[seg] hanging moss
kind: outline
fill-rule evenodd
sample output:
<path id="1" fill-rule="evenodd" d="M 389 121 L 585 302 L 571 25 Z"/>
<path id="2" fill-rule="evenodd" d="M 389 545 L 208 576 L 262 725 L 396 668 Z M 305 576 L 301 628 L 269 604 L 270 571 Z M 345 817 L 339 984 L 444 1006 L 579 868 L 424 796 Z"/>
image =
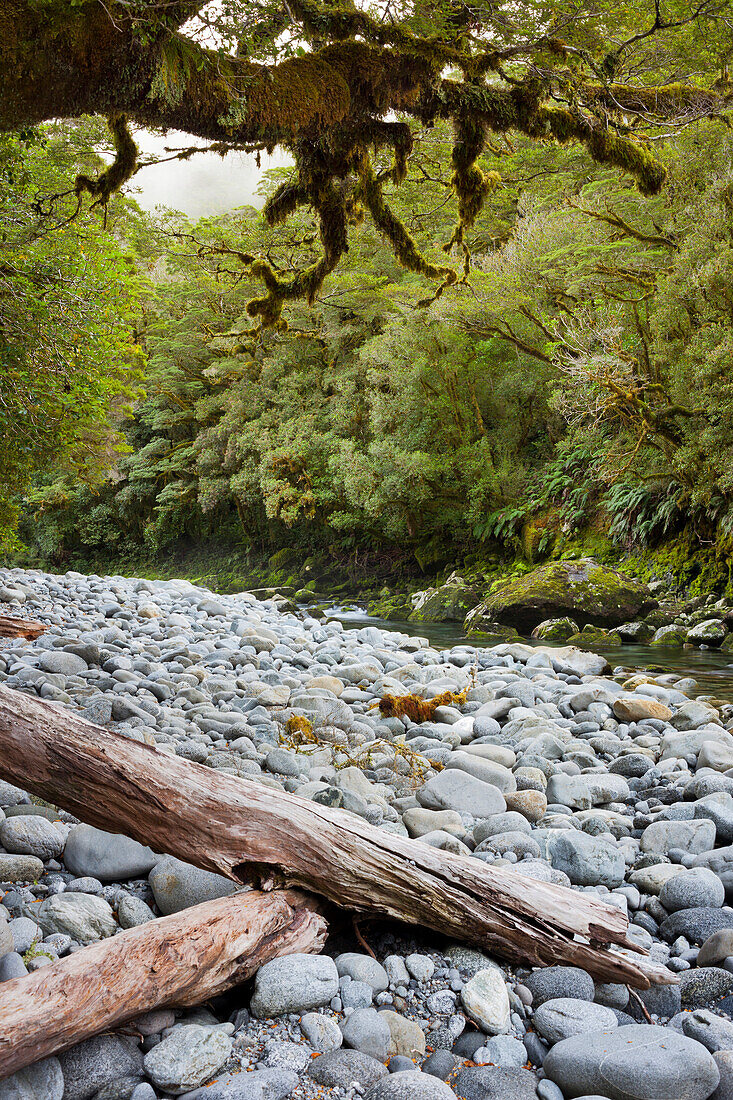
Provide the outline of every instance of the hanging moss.
<path id="1" fill-rule="evenodd" d="M 138 149 L 128 128 L 126 115 L 122 114 L 110 116 L 108 122 L 116 153 L 115 158 L 108 168 L 96 179 L 81 174 L 76 177 L 75 190 L 78 197 L 87 192 L 101 204 L 106 205 L 112 194 L 118 191 L 131 178 L 135 171 L 138 153 Z"/>
<path id="2" fill-rule="evenodd" d="M 389 242 L 400 264 L 407 269 L 433 279 L 443 278 L 446 286 L 457 282 L 457 274 L 452 268 L 433 264 L 421 254 L 413 238 L 404 224 L 394 213 L 385 200 L 381 184 L 378 180 L 367 152 L 362 150 L 359 160 L 360 193 L 376 227 Z"/>
<path id="3" fill-rule="evenodd" d="M 484 151 L 489 127 L 484 120 L 472 115 L 462 114 L 454 123 L 455 138 L 451 156 L 453 171 L 451 182 L 457 197 L 458 209 L 458 222 L 445 250 L 449 251 L 455 243 L 463 246 L 465 230 L 472 227 L 484 206 L 488 195 L 502 182 L 498 172 L 483 173 L 476 162 Z M 466 275 L 471 255 L 466 248 Z"/>
<path id="4" fill-rule="evenodd" d="M 641 193 L 650 196 L 660 192 L 666 177 L 666 169 L 654 156 L 650 149 L 639 140 L 632 140 L 622 137 L 603 127 L 598 121 L 589 119 L 572 111 L 559 108 L 541 108 L 537 115 L 538 122 L 554 140 L 562 144 L 575 140 L 583 143 L 596 163 L 623 169 L 633 176 Z"/>
<path id="5" fill-rule="evenodd" d="M 301 205 L 308 199 L 300 183 L 289 181 L 280 185 L 266 203 L 263 209 L 263 214 L 269 225 L 273 226 L 284 222 Z"/>

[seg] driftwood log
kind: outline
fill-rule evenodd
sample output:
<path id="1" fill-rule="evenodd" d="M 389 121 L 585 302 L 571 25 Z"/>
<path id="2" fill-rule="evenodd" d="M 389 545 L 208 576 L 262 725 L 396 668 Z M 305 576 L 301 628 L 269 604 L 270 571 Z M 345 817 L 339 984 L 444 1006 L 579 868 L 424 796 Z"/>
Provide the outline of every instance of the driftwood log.
<path id="1" fill-rule="evenodd" d="M 0 638 L 13 638 L 22 637 L 28 640 L 35 640 L 48 629 L 48 626 L 36 621 L 25 620 L 16 617 L 0 615 Z"/>
<path id="2" fill-rule="evenodd" d="M 386 832 L 345 811 L 328 808 L 302 798 L 187 761 L 93 725 L 72 712 L 0 686 L 0 776 L 70 812 L 91 825 L 128 836 L 235 881 L 267 889 L 280 885 L 299 887 L 354 911 L 423 926 L 517 962 L 533 965 L 568 964 L 580 966 L 599 980 L 647 988 L 652 982 L 673 983 L 678 979 L 668 970 L 608 948 L 615 943 L 642 955 L 646 954 L 627 938 L 628 921 L 622 911 L 591 896 L 539 881 Z"/>
<path id="3" fill-rule="evenodd" d="M 309 907 L 308 899 L 294 891 L 257 892 L 253 891 L 222 898 L 144 924 L 88 947 L 27 976 L 0 983 L 0 1077 L 165 1005 L 190 1006 L 199 1004 L 248 978 L 265 962 L 280 955 L 320 952 L 326 937 L 326 921 Z"/>

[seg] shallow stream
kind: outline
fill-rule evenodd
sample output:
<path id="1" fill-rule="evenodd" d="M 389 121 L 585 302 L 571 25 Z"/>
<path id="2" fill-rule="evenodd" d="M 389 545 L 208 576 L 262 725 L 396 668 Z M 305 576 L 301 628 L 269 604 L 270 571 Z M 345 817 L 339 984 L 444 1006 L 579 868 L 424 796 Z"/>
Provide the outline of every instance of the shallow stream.
<path id="1" fill-rule="evenodd" d="M 655 673 L 668 672 L 681 676 L 691 677 L 698 683 L 695 688 L 685 689 L 689 695 L 708 695 L 733 703 L 733 654 L 710 649 L 661 648 L 639 645 L 626 645 L 606 648 L 594 645 L 591 651 L 605 655 L 616 675 L 625 669 L 631 672 L 649 670 Z M 460 623 L 416 623 L 408 621 L 385 620 L 368 615 L 363 609 L 351 604 L 326 607 L 319 603 L 329 616 L 340 620 L 346 629 L 357 629 L 367 626 L 375 626 L 380 629 L 427 637 L 434 647 L 444 649 L 459 644 L 475 644 L 465 634 Z M 553 645 L 553 643 L 540 643 L 528 637 L 521 640 L 532 645 Z"/>

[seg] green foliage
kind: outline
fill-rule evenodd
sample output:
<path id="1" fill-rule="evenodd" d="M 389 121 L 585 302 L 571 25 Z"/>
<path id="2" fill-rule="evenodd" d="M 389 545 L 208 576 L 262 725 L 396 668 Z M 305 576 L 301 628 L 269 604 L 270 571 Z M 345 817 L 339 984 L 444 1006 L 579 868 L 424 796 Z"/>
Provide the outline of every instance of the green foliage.
<path id="1" fill-rule="evenodd" d="M 684 506 L 687 495 L 683 485 L 673 482 L 655 486 L 640 482 L 619 481 L 609 487 L 604 499 L 604 503 L 612 519 L 609 529 L 610 537 L 625 545 L 654 545 L 678 528 L 684 516 Z"/>
<path id="2" fill-rule="evenodd" d="M 141 354 L 131 327 L 136 308 L 137 280 L 134 262 L 127 250 L 94 220 L 82 226 L 69 220 L 63 202 L 45 217 L 41 196 L 70 190 L 73 197 L 77 134 L 73 129 L 59 127 L 0 137 L 0 549 L 14 546 L 20 499 L 34 480 L 52 473 L 90 484 L 103 480 L 124 442 L 118 428 L 136 392 Z"/>
<path id="3" fill-rule="evenodd" d="M 272 224 L 247 207 L 191 226 L 168 214 L 146 235 L 128 212 L 125 233 L 151 277 L 143 288 L 124 282 L 132 309 L 139 293 L 138 337 L 146 352 L 146 391 L 124 425 L 126 446 L 109 453 L 107 482 L 90 488 L 73 473 L 27 491 L 37 539 L 48 555 L 104 551 L 162 554 L 181 541 L 216 540 L 269 554 L 286 545 L 300 550 L 279 580 L 303 575 L 310 549 L 358 562 L 360 552 L 409 555 L 426 567 L 465 554 L 516 554 L 527 562 L 577 553 L 582 542 L 619 555 L 680 535 L 711 541 L 733 534 L 733 378 L 730 316 L 733 297 L 733 139 L 715 123 L 694 125 L 659 148 L 671 182 L 660 198 L 646 199 L 577 149 L 569 153 L 525 139 L 486 148 L 478 163 L 485 180 L 500 172 L 503 184 L 486 195 L 484 216 L 453 239 L 454 257 L 471 253 L 470 283 L 423 305 L 421 278 L 401 267 L 373 224 L 364 221 L 311 307 L 292 301 L 288 331 L 251 332 L 247 305 L 256 287 L 237 257 L 262 252 L 282 281 L 318 262 L 318 229 L 306 208 L 293 209 L 287 224 Z M 437 265 L 455 227 L 448 197 L 456 165 L 452 134 L 441 125 L 419 137 L 400 191 L 391 190 L 389 159 L 378 161 L 383 187 L 419 251 Z M 119 278 L 120 244 L 100 237 L 98 262 Z M 290 173 L 283 169 L 264 181 L 274 206 L 287 200 Z M 91 403 L 89 418 L 111 430 L 99 404 Z M 26 486 L 48 468 L 39 461 L 24 477 Z M 127 331 L 116 314 L 121 348 Z M 105 369 L 122 360 L 105 353 Z"/>

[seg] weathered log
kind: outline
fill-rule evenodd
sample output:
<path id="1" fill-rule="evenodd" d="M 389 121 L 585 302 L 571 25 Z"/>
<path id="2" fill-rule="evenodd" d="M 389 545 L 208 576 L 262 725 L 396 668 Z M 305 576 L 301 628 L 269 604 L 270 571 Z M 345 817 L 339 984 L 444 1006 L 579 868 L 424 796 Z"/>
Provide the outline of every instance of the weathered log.
<path id="1" fill-rule="evenodd" d="M 11 638 L 22 637 L 28 640 L 35 640 L 48 629 L 48 626 L 36 621 L 24 620 L 17 617 L 0 615 L 0 638 Z"/>
<path id="2" fill-rule="evenodd" d="M 197 1005 L 245 980 L 271 958 L 296 953 L 319 953 L 326 939 L 326 921 L 309 907 L 309 899 L 295 891 L 251 892 L 221 898 L 139 926 L 97 943 L 23 977 L 0 983 L 0 1077 L 160 1007 Z"/>
<path id="3" fill-rule="evenodd" d="M 670 971 L 607 949 L 605 945 L 619 944 L 641 955 L 646 954 L 627 938 L 628 920 L 619 909 L 592 897 L 385 832 L 344 811 L 328 808 L 308 800 L 186 761 L 93 725 L 72 712 L 0 686 L 0 775 L 100 828 L 129 835 L 159 851 L 171 853 L 202 868 L 224 874 L 235 881 L 269 888 L 280 883 L 300 887 L 352 910 L 424 926 L 518 962 L 535 965 L 566 963 L 581 966 L 600 981 L 628 983 L 645 989 L 652 982 L 676 982 Z"/>

